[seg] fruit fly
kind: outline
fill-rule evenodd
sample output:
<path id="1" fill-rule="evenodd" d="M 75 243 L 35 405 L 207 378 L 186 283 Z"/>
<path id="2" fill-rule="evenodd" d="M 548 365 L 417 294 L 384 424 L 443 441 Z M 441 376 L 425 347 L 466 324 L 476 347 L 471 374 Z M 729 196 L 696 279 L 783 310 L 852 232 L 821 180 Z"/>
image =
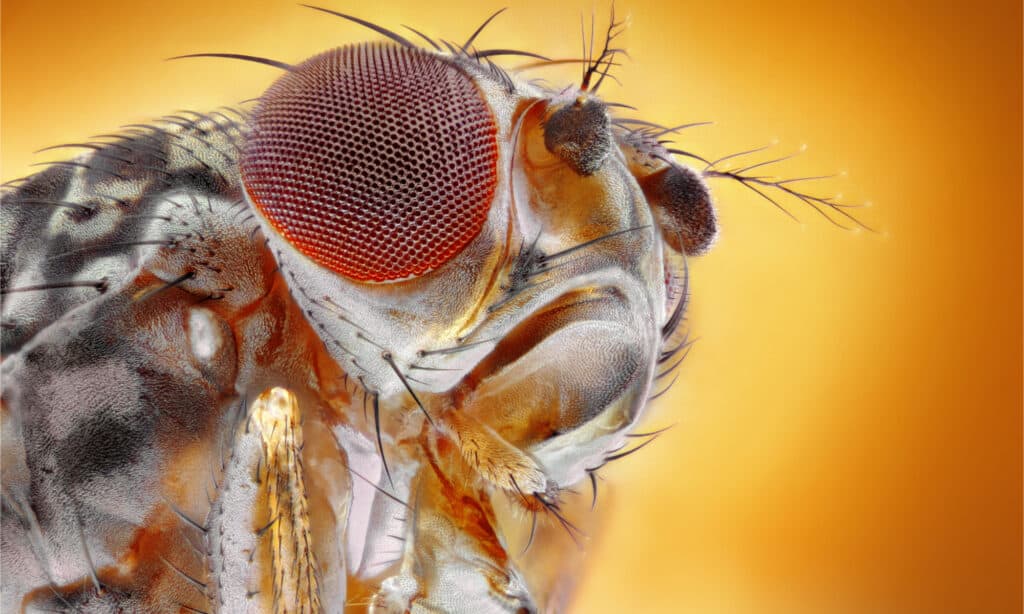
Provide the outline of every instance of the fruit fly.
<path id="1" fill-rule="evenodd" d="M 758 174 L 768 161 L 730 167 L 666 143 L 685 126 L 657 126 L 599 94 L 622 52 L 614 43 L 624 24 L 613 16 L 602 40 L 578 58 L 553 60 L 529 51 L 479 48 L 474 42 L 496 12 L 462 43 L 436 39 L 411 28 L 398 31 L 325 8 L 309 8 L 368 27 L 379 40 L 345 45 L 296 63 L 234 54 L 210 54 L 273 65 L 282 75 L 252 106 L 177 114 L 78 144 L 85 153 L 5 186 L 2 203 L 3 549 L 2 607 L 6 611 L 334 612 L 354 607 L 377 612 L 526 612 L 564 610 L 585 532 L 567 501 L 574 488 L 592 484 L 599 469 L 645 445 L 658 434 L 633 432 L 650 399 L 665 389 L 686 352 L 687 259 L 709 250 L 717 231 L 709 180 L 736 181 L 772 201 L 774 192 L 798 199 L 834 219 L 856 222 L 837 202 L 803 193 L 792 182 Z M 550 89 L 495 64 L 511 57 L 535 67 L 574 62 L 582 67 L 579 83 Z"/>

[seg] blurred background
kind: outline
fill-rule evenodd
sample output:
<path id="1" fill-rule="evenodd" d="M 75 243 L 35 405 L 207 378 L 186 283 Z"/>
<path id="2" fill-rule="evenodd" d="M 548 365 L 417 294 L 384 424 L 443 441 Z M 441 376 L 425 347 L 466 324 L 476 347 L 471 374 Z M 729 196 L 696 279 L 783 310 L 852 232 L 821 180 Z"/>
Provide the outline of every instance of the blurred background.
<path id="1" fill-rule="evenodd" d="M 823 196 L 840 192 L 847 203 L 872 203 L 856 214 L 877 233 L 837 229 L 800 202 L 783 200 L 797 223 L 743 187 L 715 181 L 722 237 L 711 253 L 692 262 L 690 329 L 697 339 L 675 386 L 650 412 L 644 428 L 676 425 L 646 449 L 601 471 L 602 530 L 593 532 L 574 612 L 830 613 L 1019 612 L 1021 608 L 1021 161 L 1021 2 L 864 1 L 855 3 L 619 0 L 614 8 L 631 23 L 621 40 L 631 55 L 602 89 L 605 98 L 639 107 L 636 117 L 666 124 L 711 120 L 716 124 L 683 132 L 679 146 L 712 158 L 776 142 L 766 156 L 808 150 L 777 169 L 786 176 L 844 173 L 813 188 Z M 30 164 L 70 154 L 31 152 L 186 108 L 206 110 L 259 95 L 277 74 L 273 69 L 223 60 L 162 61 L 169 56 L 199 52 L 246 52 L 293 63 L 328 47 L 370 38 L 360 27 L 284 2 L 2 1 L 1 151 L 3 181 L 31 172 Z M 523 48 L 558 58 L 580 54 L 580 13 L 607 24 L 609 2 L 532 0 L 514 3 L 478 40 L 481 46 Z M 501 3 L 320 0 L 322 5 L 396 27 L 405 23 L 432 35 L 463 41 Z M 576 67 L 531 71 L 558 85 L 579 82 Z"/>

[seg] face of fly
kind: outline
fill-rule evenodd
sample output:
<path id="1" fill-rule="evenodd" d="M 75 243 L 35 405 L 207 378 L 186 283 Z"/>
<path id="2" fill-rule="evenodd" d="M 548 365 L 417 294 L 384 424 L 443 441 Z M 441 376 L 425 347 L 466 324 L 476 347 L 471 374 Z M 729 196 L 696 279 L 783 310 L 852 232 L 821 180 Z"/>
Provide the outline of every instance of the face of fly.
<path id="1" fill-rule="evenodd" d="M 539 297 L 541 304 L 580 285 L 577 279 L 591 269 L 615 269 L 661 295 L 661 243 L 653 211 L 634 175 L 641 152 L 616 139 L 606 105 L 580 88 L 551 93 L 522 83 L 472 57 L 382 44 L 360 44 L 324 53 L 295 67 L 265 94 L 258 106 L 242 167 L 247 195 L 261 216 L 281 264 L 305 307 L 324 318 L 327 331 L 344 346 L 334 353 L 341 363 L 355 366 L 377 390 L 393 389 L 398 383 L 379 357 L 386 351 L 397 364 L 410 364 L 437 349 L 505 335 Z M 448 360 L 465 364 L 488 351 L 482 347 Z M 342 316 L 361 322 L 365 331 Z"/>
<path id="2" fill-rule="evenodd" d="M 697 176 L 671 161 L 655 139 L 618 125 L 597 93 L 605 54 L 590 66 L 581 85 L 554 92 L 521 82 L 489 63 L 489 52 L 419 47 L 391 32 L 394 42 L 357 44 L 329 51 L 293 66 L 259 99 L 241 162 L 243 185 L 293 296 L 338 364 L 382 403 L 413 397 L 427 419 L 455 408 L 490 426 L 516 447 L 530 446 L 544 468 L 528 485 L 527 492 L 543 492 L 579 480 L 613 446 L 642 409 L 663 342 L 679 322 L 685 255 L 703 252 L 714 238 L 716 224 L 706 188 Z M 524 385 L 539 391 L 555 385 L 563 390 L 561 401 L 523 392 Z"/>

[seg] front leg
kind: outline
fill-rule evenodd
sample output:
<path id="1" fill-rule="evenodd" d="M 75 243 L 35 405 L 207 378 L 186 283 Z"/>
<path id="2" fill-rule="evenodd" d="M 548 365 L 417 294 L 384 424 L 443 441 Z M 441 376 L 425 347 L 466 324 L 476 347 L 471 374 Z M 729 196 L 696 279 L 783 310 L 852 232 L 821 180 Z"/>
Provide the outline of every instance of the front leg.
<path id="1" fill-rule="evenodd" d="M 555 522 L 546 523 L 566 530 L 574 540 L 580 536 L 575 519 L 567 518 L 560 492 L 583 478 L 589 469 L 602 463 L 609 450 L 619 445 L 647 396 L 656 356 L 645 348 L 656 347 L 643 333 L 645 320 L 628 302 L 628 289 L 586 288 L 567 293 L 519 324 L 451 392 L 421 398 L 435 418 L 417 442 L 427 458 L 414 483 L 410 528 L 407 532 L 400 574 L 385 580 L 373 603 L 378 611 L 456 611 L 460 603 L 487 603 L 486 612 L 533 611 L 544 604 L 561 603 L 560 573 L 530 587 L 543 587 L 529 595 L 507 544 L 525 517 L 531 536 L 522 541 L 530 545 L 538 516 L 547 513 Z M 559 548 L 531 559 L 551 569 L 565 569 L 573 554 Z M 500 502 L 514 507 L 509 517 L 494 513 Z"/>
<path id="2" fill-rule="evenodd" d="M 538 611 L 522 577 L 513 565 L 503 538 L 495 528 L 497 523 L 488 485 L 464 459 L 464 454 L 452 440 L 434 431 L 426 430 L 420 440 L 425 462 L 413 486 L 414 500 L 410 502 L 410 520 L 405 537 L 402 564 L 398 574 L 385 580 L 371 601 L 371 612 L 460 612 L 472 603 L 472 611 L 484 613 L 533 612 Z"/>

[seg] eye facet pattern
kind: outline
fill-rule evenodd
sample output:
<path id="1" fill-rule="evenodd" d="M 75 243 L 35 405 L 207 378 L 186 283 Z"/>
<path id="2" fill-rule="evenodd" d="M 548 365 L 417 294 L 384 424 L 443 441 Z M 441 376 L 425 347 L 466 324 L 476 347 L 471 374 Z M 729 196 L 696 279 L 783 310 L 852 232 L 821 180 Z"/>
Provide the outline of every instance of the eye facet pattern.
<path id="1" fill-rule="evenodd" d="M 332 50 L 307 60 L 279 79 L 262 97 L 252 119 L 252 130 L 241 159 L 242 178 L 248 195 L 270 224 L 301 252 L 319 264 L 353 281 L 368 282 L 394 281 L 419 276 L 437 268 L 457 255 L 479 232 L 487 217 L 495 190 L 497 171 L 497 129 L 494 117 L 473 79 L 453 62 L 426 51 L 381 44 L 360 44 Z"/>

